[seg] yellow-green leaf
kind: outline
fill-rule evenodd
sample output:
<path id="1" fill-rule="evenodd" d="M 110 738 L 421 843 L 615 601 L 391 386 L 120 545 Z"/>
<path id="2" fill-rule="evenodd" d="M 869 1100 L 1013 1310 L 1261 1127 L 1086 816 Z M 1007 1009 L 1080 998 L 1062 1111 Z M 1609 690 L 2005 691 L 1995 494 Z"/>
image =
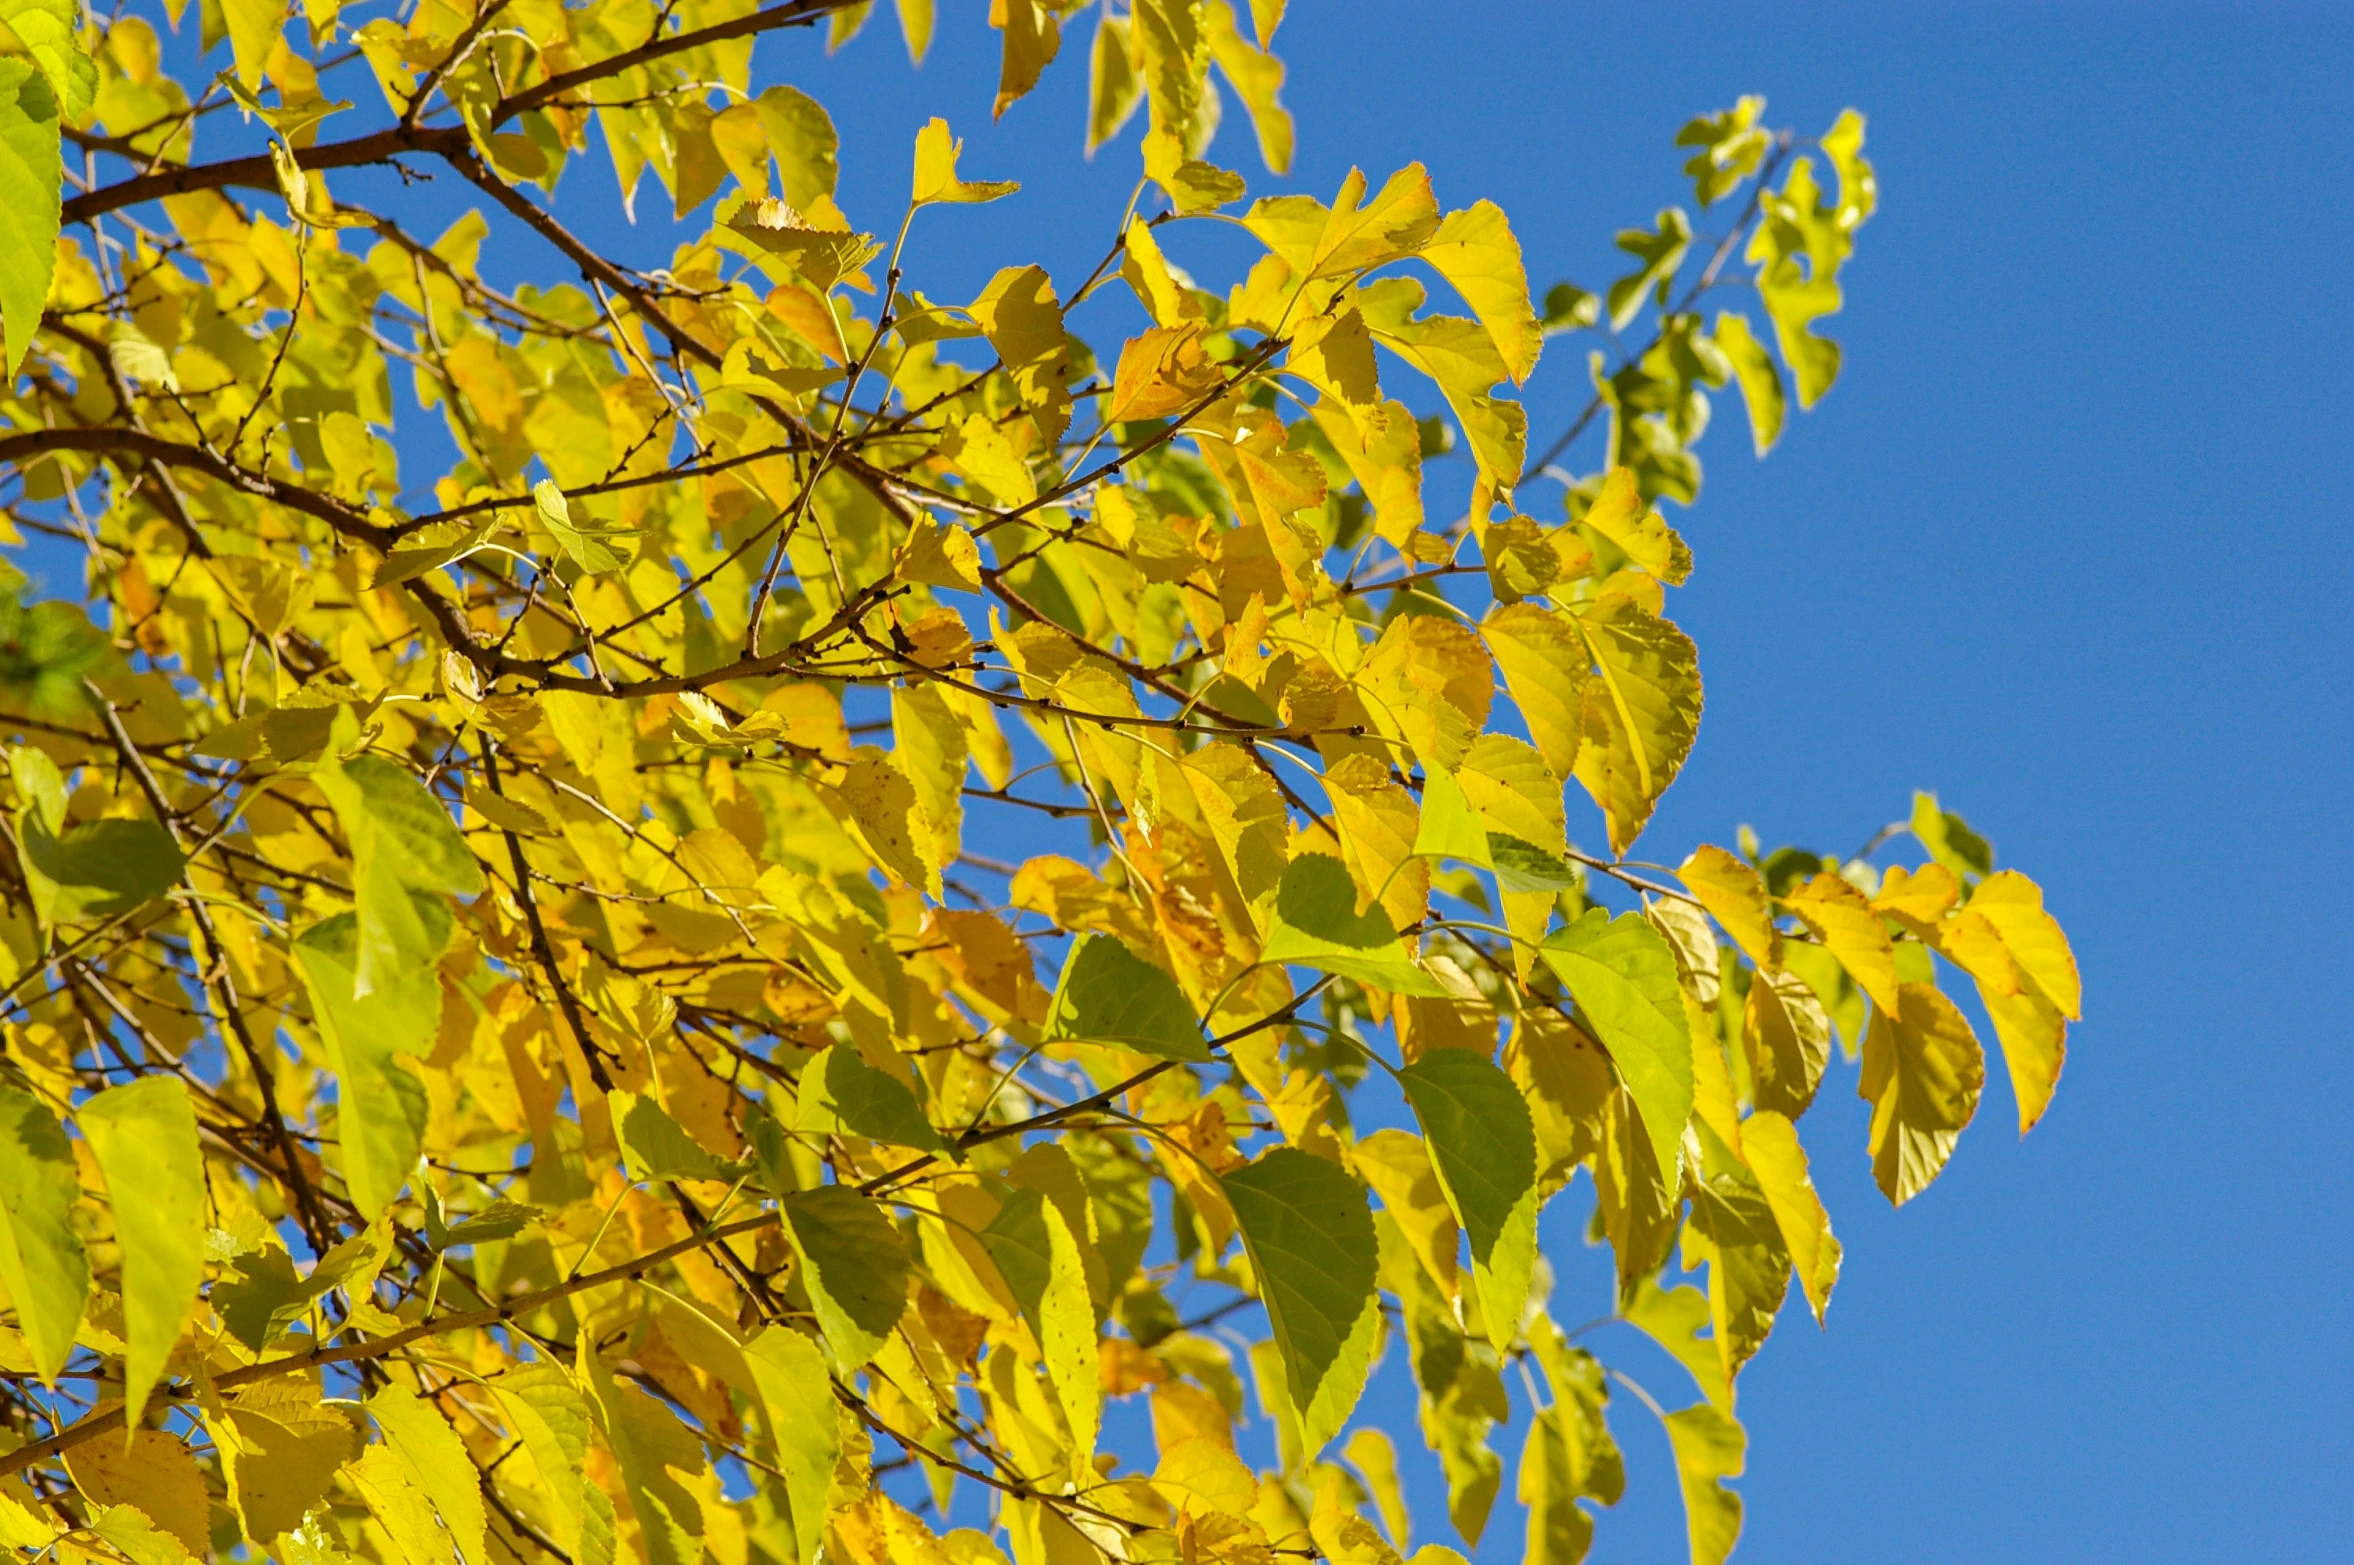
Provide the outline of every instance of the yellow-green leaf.
<path id="1" fill-rule="evenodd" d="M 89 1264 L 71 1217 L 80 1187 L 71 1146 L 56 1118 L 40 1100 L 19 1088 L 0 1083 L 0 1279 L 5 1281 L 36 1371 L 52 1382 L 71 1352 L 90 1284 Z"/>
<path id="2" fill-rule="evenodd" d="M 1706 1403 L 1667 1415 L 1665 1422 L 1675 1457 L 1686 1510 L 1692 1565 L 1722 1565 L 1737 1541 L 1742 1525 L 1742 1498 L 1724 1485 L 1725 1478 L 1738 1477 L 1744 1470 L 1746 1439 L 1742 1426 L 1729 1415 Z"/>
<path id="3" fill-rule="evenodd" d="M 1046 1038 L 1109 1043 L 1160 1059 L 1205 1063 L 1211 1058 L 1192 1007 L 1174 978 L 1157 966 L 1134 955 L 1117 938 L 1099 934 L 1082 934 L 1074 941 L 1056 988 L 1046 1026 Z"/>
<path id="4" fill-rule="evenodd" d="M 872 1199 L 842 1185 L 829 1185 L 785 1195 L 781 1203 L 786 1236 L 800 1262 L 809 1293 L 836 1365 L 846 1371 L 869 1360 L 906 1308 L 909 1267 L 907 1252 L 883 1208 Z"/>
<path id="5" fill-rule="evenodd" d="M 1673 951 L 1655 928 L 1637 913 L 1613 917 L 1603 908 L 1589 908 L 1579 919 L 1548 936 L 1539 953 L 1567 987 L 1590 1022 L 1636 1104 L 1657 1163 L 1672 1185 L 1680 1162 L 1682 1135 L 1694 1101 L 1693 1045 Z"/>
<path id="6" fill-rule="evenodd" d="M 1398 1073 L 1399 1085 L 1422 1127 L 1426 1147 L 1450 1206 L 1470 1243 L 1477 1300 L 1488 1341 L 1506 1354 L 1518 1334 L 1536 1252 L 1537 1182 L 1535 1131 L 1528 1107 L 1512 1080 L 1490 1060 L 1466 1049 L 1434 1049 Z"/>
<path id="7" fill-rule="evenodd" d="M 1302 1434 L 1302 1448 L 1312 1459 L 1338 1431 L 1361 1395 L 1379 1333 L 1379 1302 L 1376 1287 L 1376 1241 L 1365 1191 L 1337 1166 L 1298 1148 L 1278 1147 L 1222 1177 L 1283 1361 L 1287 1393 Z"/>
<path id="8" fill-rule="evenodd" d="M 343 913 L 309 928 L 293 946 L 311 1000 L 313 1017 L 328 1065 L 336 1077 L 338 1141 L 345 1183 L 354 1204 L 371 1221 L 399 1198 L 417 1164 L 428 1113 L 426 1089 L 415 1073 L 399 1061 L 428 1051 L 440 1018 L 442 998 L 438 975 L 429 967 L 409 972 L 362 995 L 356 983 L 366 957 L 360 920 Z"/>
<path id="9" fill-rule="evenodd" d="M 121 1259 L 121 1287 L 127 1348 L 124 1367 L 126 1419 L 133 1427 L 179 1338 L 203 1280 L 204 1174 L 195 1114 L 183 1081 L 160 1073 L 96 1094 L 79 1105 L 74 1116 L 105 1178 Z"/>

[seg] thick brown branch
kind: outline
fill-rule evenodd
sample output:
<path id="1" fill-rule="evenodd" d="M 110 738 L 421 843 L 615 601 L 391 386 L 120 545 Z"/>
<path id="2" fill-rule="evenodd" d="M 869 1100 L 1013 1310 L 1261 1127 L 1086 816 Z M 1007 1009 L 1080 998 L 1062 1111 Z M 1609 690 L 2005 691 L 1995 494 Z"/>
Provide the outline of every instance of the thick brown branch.
<path id="1" fill-rule="evenodd" d="M 62 222 L 79 223 L 139 203 L 200 190 L 235 187 L 276 191 L 279 181 L 271 155 L 265 154 L 169 168 L 121 180 L 70 198 L 62 204 Z M 466 144 L 467 134 L 463 127 L 399 127 L 299 150 L 295 159 L 303 169 L 334 169 L 387 164 L 404 153 L 441 153 Z"/>

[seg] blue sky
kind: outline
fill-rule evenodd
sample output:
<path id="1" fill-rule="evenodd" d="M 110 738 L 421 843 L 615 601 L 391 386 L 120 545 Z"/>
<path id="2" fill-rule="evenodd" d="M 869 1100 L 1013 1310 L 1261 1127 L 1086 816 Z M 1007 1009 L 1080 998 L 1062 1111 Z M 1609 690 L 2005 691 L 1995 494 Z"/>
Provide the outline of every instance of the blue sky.
<path id="1" fill-rule="evenodd" d="M 1764 464 L 1750 459 L 1735 409 L 1704 446 L 1709 486 L 1683 525 L 1700 565 L 1673 610 L 1701 645 L 1709 701 L 1698 750 L 1644 844 L 1663 857 L 1752 821 L 1764 837 L 1850 850 L 1930 786 L 2045 886 L 2081 957 L 2089 999 L 2055 1108 L 2024 1145 L 1999 1084 L 1937 1187 L 1898 1214 L 1871 1187 L 1852 1075 L 1835 1075 L 1807 1128 L 1848 1263 L 1825 1334 L 1790 1317 L 1742 1380 L 1751 1448 L 1742 1561 L 2348 1558 L 2348 1162 L 2333 1149 L 2349 1104 L 2349 786 L 2354 407 L 2347 390 L 2354 193 L 2336 149 L 2354 25 L 2319 8 L 1343 5 L 1300 0 L 1282 34 L 1301 144 L 1291 187 L 1327 195 L 1348 166 L 1425 161 L 1450 205 L 1491 196 L 1511 214 L 1537 281 L 1611 276 L 1609 234 L 1682 197 L 1668 140 L 1686 115 L 1762 91 L 1776 120 L 1819 131 L 1849 103 L 1867 112 L 1883 201 L 1849 272 L 1845 377 Z M 885 19 L 830 63 L 803 42 L 763 45 L 763 67 L 809 87 L 846 125 L 844 205 L 870 224 L 897 210 L 912 131 L 932 111 L 952 117 L 973 174 L 1022 176 L 1023 195 L 918 232 L 925 287 L 960 298 L 1005 259 L 1037 257 L 1065 279 L 1091 265 L 1135 175 L 1133 137 L 1080 164 L 1081 38 L 1036 95 L 989 125 L 993 36 L 956 14 L 923 72 L 910 72 Z M 1619 1403 L 1631 1492 L 1599 1526 L 1597 1560 L 1676 1558 L 1683 1528 L 1664 1441 L 1633 1402 Z M 1568 1320 L 1603 1311 L 1600 1270 L 1566 1222 L 1547 1222 Z M 1557 429 L 1584 395 L 1579 365 L 1553 362 L 1532 385 L 1532 429 Z M 1688 1401 L 1677 1370 L 1622 1327 L 1596 1344 L 1646 1383 Z M 1411 1390 L 1392 1364 L 1363 1413 L 1410 1432 Z M 1480 1557 L 1517 1559 L 1518 1524 L 1506 1500 Z M 1444 1511 L 1431 1466 L 1415 1462 L 1424 1538 Z M 1268 189 L 1238 123 L 1216 150 Z"/>
<path id="2" fill-rule="evenodd" d="M 1709 698 L 1698 749 L 1642 845 L 1656 859 L 1753 823 L 1765 839 L 1850 851 L 1930 786 L 2044 886 L 2083 963 L 2088 1010 L 2049 1118 L 2021 1145 L 2001 1074 L 1943 1180 L 1900 1214 L 1871 1185 L 1852 1073 L 1837 1067 L 1807 1125 L 1818 1178 L 1848 1256 L 1825 1334 L 1792 1313 L 1741 1382 L 1751 1447 L 1742 1560 L 2349 1559 L 2349 1165 L 2336 1151 L 2353 1097 L 2350 725 L 2354 314 L 2354 193 L 2340 148 L 2354 21 L 2316 7 L 1446 5 L 1296 0 L 1281 38 L 1301 151 L 1290 181 L 1265 180 L 1237 117 L 1216 151 L 1268 189 L 1329 193 L 1352 162 L 1378 173 L 1420 158 L 1451 206 L 1491 196 L 1512 216 L 1536 283 L 1612 276 L 1611 233 L 1687 196 L 1669 140 L 1686 116 L 1762 91 L 1775 121 L 1819 132 L 1847 104 L 1867 112 L 1883 202 L 1848 273 L 1844 378 L 1765 463 L 1752 461 L 1733 405 L 1704 447 L 1708 488 L 1682 526 L 1699 567 L 1670 610 L 1699 640 Z M 941 299 L 969 298 L 1000 263 L 1037 258 L 1068 286 L 1101 254 L 1136 176 L 1135 134 L 1082 164 L 1084 30 L 1038 92 L 991 126 L 995 44 L 975 5 L 948 5 L 932 60 L 912 73 L 885 17 L 833 61 L 803 35 L 764 42 L 756 74 L 807 87 L 845 128 L 843 206 L 870 227 L 896 219 L 915 127 L 943 111 L 967 140 L 966 173 L 1025 179 L 1020 197 L 921 219 L 912 281 Z M 1597 1560 L 1679 1558 L 1683 1524 L 1664 1439 L 1633 1401 L 1620 1401 L 1630 1494 L 1599 1526 Z M 663 224 L 627 230 L 602 168 L 580 168 L 564 192 L 582 229 L 649 262 L 664 258 Z M 1565 1210 L 1547 1219 L 1565 1321 L 1606 1311 L 1602 1266 Z M 1583 403 L 1582 346 L 1541 366 L 1527 400 L 1541 438 Z M 1679 1370 L 1621 1326 L 1594 1345 L 1675 1404 L 1690 1400 Z M 1394 1353 L 1362 1413 L 1412 1440 L 1412 1394 Z M 1444 1535 L 1434 1466 L 1409 1458 L 1422 1540 Z M 1480 1558 L 1518 1559 L 1518 1515 L 1506 1497 Z M 544 253 L 491 255 L 493 272 L 554 278 Z M 451 180 L 407 200 L 458 210 Z"/>

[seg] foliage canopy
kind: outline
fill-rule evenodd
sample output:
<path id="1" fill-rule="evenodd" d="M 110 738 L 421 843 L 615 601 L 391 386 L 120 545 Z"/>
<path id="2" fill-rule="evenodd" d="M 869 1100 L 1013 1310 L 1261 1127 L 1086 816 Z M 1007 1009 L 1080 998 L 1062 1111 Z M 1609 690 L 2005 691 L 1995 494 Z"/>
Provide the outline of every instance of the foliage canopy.
<path id="1" fill-rule="evenodd" d="M 926 250 L 1014 183 L 970 177 L 945 119 L 918 135 L 903 213 L 846 213 L 829 110 L 754 67 L 870 20 L 839 0 L 410 0 L 200 0 L 196 20 L 0 1 L 0 302 L 8 543 L 84 569 L 89 605 L 34 600 L 12 566 L 0 663 L 8 783 L 0 1149 L 0 1535 L 20 1550 L 139 1565 L 235 1554 L 299 1565 L 1211 1561 L 1447 1559 L 1478 1540 L 1510 1465 L 1533 1561 L 1575 1561 L 1622 1487 L 1612 1387 L 1665 1419 L 1699 1562 L 1722 1560 L 1740 1530 L 1735 1379 L 1785 1311 L 1824 1316 L 1841 1261 L 1797 1128 L 1843 1049 L 1872 1112 L 1867 1153 L 1892 1202 L 1934 1181 L 1981 1097 L 1984 1050 L 1948 990 L 1974 985 L 2030 1128 L 2051 1097 L 2080 986 L 2042 894 L 1929 795 L 1857 857 L 1699 845 L 1673 869 L 1629 857 L 1698 731 L 1698 653 L 1666 611 L 1694 559 L 1657 504 L 1694 501 L 1713 391 L 1737 390 L 1759 455 L 1835 380 L 1841 268 L 1876 199 L 1856 114 L 1803 142 L 1748 99 L 1683 129 L 1696 205 L 1619 235 L 1626 275 L 1534 298 L 1504 212 L 1442 206 L 1423 168 L 1260 200 L 1209 154 L 1228 99 L 1278 175 L 1292 155 L 1274 0 L 1137 0 L 1094 17 L 1088 148 L 1144 115 L 1142 181 L 1104 251 L 1083 279 L 1013 257 L 970 303 L 920 292 Z M 1688 1367 L 1697 1399 L 1672 1414 L 1552 1319 L 1537 1217 L 1584 1169 L 1621 1316 Z M 1384 1351 L 1408 1356 L 1450 1515 L 1409 1521 L 1392 1431 L 1352 1416 Z M 679 224 L 667 265 L 637 267 L 586 239 L 587 157 Z M 1533 458 L 1518 386 L 1555 336 L 1589 339 L 1587 413 Z M 996 0 L 1003 114 L 1083 22 L 1069 0 Z M 434 239 L 406 226 L 405 181 L 429 170 L 482 204 Z M 1216 287 L 1186 271 L 1214 224 L 1252 256 Z M 1251 1402 L 1277 1436 L 1263 1471 L 1235 1450 Z M 929 45 L 931 0 L 898 0 L 909 52 Z"/>

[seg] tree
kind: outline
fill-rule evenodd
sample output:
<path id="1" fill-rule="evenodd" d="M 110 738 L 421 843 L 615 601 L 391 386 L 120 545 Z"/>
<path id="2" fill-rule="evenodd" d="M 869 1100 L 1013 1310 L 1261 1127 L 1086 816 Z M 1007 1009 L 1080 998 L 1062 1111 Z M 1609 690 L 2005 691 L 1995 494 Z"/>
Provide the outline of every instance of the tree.
<path id="1" fill-rule="evenodd" d="M 1559 283 L 1536 306 L 1504 212 L 1442 206 L 1422 168 L 1261 200 L 1209 156 L 1221 92 L 1239 102 L 1274 173 L 1290 158 L 1274 0 L 1137 0 L 1094 21 L 1089 146 L 1145 113 L 1142 178 L 1103 255 L 1083 279 L 1013 257 L 969 304 L 920 292 L 926 251 L 1013 183 L 967 178 L 945 119 L 916 138 L 907 208 L 867 233 L 835 202 L 836 121 L 767 70 L 866 24 L 870 5 L 426 0 L 363 20 L 332 1 L 203 0 L 195 48 L 130 7 L 87 19 L 67 0 L 0 0 L 0 290 L 9 543 L 86 569 L 87 607 L 9 582 L 0 693 L 10 783 L 0 1147 L 0 1530 L 17 1548 L 148 1565 L 252 1547 L 290 1565 L 754 1561 L 1394 1560 L 1410 1546 L 1393 1431 L 1351 1420 L 1376 1356 L 1405 1353 L 1452 1503 L 1414 1532 L 1476 1543 L 1505 1475 L 1506 1373 L 1529 1388 L 1513 1467 L 1533 1560 L 1576 1560 L 1621 1486 L 1612 1387 L 1666 1419 L 1700 1561 L 1722 1560 L 1740 1528 L 1735 1378 L 1783 1312 L 1824 1315 L 1840 1260 L 1796 1127 L 1843 1049 L 1873 1110 L 1868 1153 L 1892 1202 L 1934 1180 L 1979 1101 L 1982 1045 L 1948 990 L 1972 981 L 2031 1127 L 2052 1094 L 2079 982 L 2041 893 L 1929 795 L 1857 857 L 1699 845 L 1673 869 L 1629 857 L 1697 733 L 1698 654 L 1664 607 L 1693 562 L 1656 502 L 1692 503 L 1712 392 L 1737 387 L 1760 456 L 1835 379 L 1839 271 L 1876 199 L 1856 114 L 1803 142 L 1745 99 L 1682 130 L 1704 234 L 1680 208 L 1618 237 L 1634 268 L 1598 293 Z M 1551 1318 L 1536 1219 L 1548 1200 L 1588 1202 L 1621 1312 L 1689 1367 L 1699 1399 L 1669 1414 Z M 681 225 L 668 266 L 637 268 L 580 238 L 558 177 L 585 158 Z M 1515 386 L 1556 334 L 1595 341 L 1587 412 L 1532 459 Z M 1054 59 L 1075 4 L 1000 0 L 1002 114 Z M 404 222 L 402 190 L 423 174 L 472 187 L 481 209 L 430 241 Z M 1181 269 L 1205 223 L 1240 224 L 1262 253 L 1221 292 Z M 1264 1472 L 1234 1451 L 1246 1380 L 1278 1439 Z M 1151 1441 L 1105 1438 L 1108 1406 L 1148 1408 Z M 932 6 L 898 0 L 919 63 Z M 992 857 L 1004 832 L 1063 851 Z"/>

